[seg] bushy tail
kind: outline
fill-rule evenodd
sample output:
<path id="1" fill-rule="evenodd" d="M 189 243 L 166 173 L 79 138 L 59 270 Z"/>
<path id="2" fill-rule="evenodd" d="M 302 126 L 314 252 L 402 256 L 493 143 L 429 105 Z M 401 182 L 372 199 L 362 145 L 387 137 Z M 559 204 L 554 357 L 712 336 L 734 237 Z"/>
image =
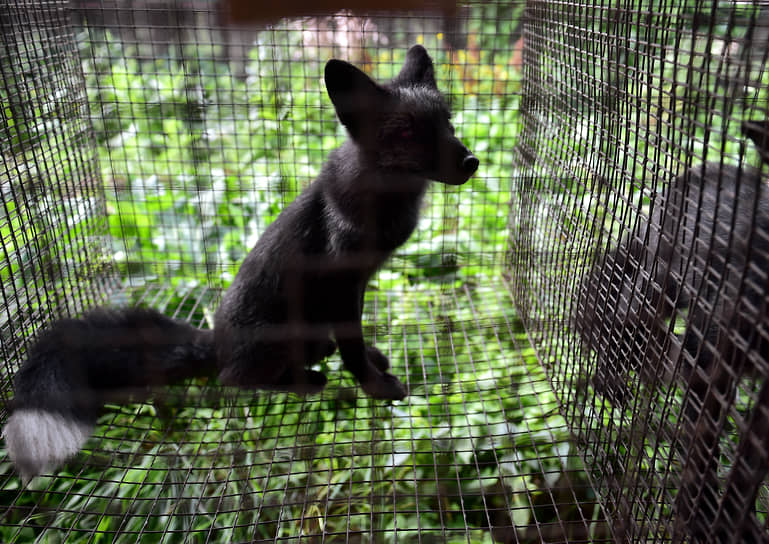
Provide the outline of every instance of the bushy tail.
<path id="1" fill-rule="evenodd" d="M 95 309 L 80 319 L 66 319 L 55 322 L 29 350 L 28 358 L 14 378 L 13 411 L 2 430 L 9 456 L 25 482 L 37 475 L 55 468 L 79 451 L 92 432 L 104 402 L 121 402 L 146 396 L 152 386 L 165 385 L 185 378 L 214 374 L 216 367 L 213 332 L 201 330 L 169 318 L 153 310 L 139 309 L 112 310 Z"/>

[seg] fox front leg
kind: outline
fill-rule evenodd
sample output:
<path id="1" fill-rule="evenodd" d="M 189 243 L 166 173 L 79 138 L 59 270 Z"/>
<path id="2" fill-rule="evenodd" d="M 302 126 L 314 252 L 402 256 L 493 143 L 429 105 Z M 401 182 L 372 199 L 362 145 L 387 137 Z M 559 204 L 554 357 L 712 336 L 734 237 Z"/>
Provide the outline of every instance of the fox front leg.
<path id="1" fill-rule="evenodd" d="M 362 310 L 362 297 L 358 289 L 348 289 L 346 294 L 337 301 L 337 314 L 334 326 L 334 332 L 344 366 L 353 374 L 360 383 L 365 393 L 374 398 L 401 400 L 407 395 L 406 389 L 399 379 L 385 371 L 389 366 L 389 362 L 386 356 L 373 346 L 366 346 L 363 339 L 361 322 Z"/>
<path id="2" fill-rule="evenodd" d="M 366 352 L 369 362 L 373 364 L 378 369 L 383 372 L 386 372 L 390 366 L 389 360 L 379 349 L 372 345 L 366 345 Z M 358 322 L 362 321 L 362 310 L 364 305 L 365 295 L 365 285 L 363 286 L 358 286 Z"/>
<path id="3" fill-rule="evenodd" d="M 353 373 L 360 383 L 365 393 L 374 398 L 400 400 L 406 397 L 407 393 L 405 387 L 398 378 L 380 368 L 387 368 L 389 364 L 386 357 L 376 348 L 372 346 L 366 346 L 363 341 L 362 332 L 358 324 L 358 334 L 351 333 L 349 324 L 337 339 L 344 366 Z"/>

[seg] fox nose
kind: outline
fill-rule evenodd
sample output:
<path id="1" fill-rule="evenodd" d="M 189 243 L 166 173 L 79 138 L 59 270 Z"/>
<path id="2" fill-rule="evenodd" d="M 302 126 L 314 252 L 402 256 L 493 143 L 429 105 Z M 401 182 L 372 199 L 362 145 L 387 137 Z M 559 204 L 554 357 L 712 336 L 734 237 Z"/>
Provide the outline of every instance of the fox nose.
<path id="1" fill-rule="evenodd" d="M 479 159 L 470 153 L 462 159 L 462 168 L 466 174 L 471 175 L 476 171 L 479 165 Z"/>

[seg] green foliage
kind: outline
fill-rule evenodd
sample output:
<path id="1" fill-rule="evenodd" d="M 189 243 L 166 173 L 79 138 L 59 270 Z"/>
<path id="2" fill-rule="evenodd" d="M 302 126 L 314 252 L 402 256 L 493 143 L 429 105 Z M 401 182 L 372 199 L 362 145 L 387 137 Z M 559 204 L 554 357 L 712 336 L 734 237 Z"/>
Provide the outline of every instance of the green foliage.
<path id="1" fill-rule="evenodd" d="M 389 406 L 362 396 L 336 355 L 324 364 L 332 381 L 320 397 L 301 398 L 283 394 L 227 392 L 202 380 L 174 389 L 152 404 L 110 407 L 80 458 L 62 470 L 63 478 L 43 477 L 33 480 L 31 493 L 19 493 L 17 478 L 6 477 L 3 492 L 18 506 L 0 529 L 2 541 L 20 542 L 37 537 L 58 539 L 59 533 L 44 527 L 72 527 L 66 542 L 87 541 L 95 527 L 97 539 L 133 543 L 140 533 L 142 541 L 171 542 L 200 537 L 222 542 L 295 537 L 301 534 L 362 533 L 382 542 L 413 538 L 416 529 L 464 533 L 466 527 L 478 527 L 472 541 L 489 542 L 487 511 L 499 509 L 500 520 L 524 528 L 534 521 L 531 507 L 540 500 L 549 501 L 548 480 L 552 484 L 564 471 L 576 468 L 567 428 L 557 412 L 557 403 L 532 349 L 519 349 L 528 342 L 519 322 L 514 321 L 510 298 L 498 294 L 507 287 L 489 278 L 482 288 L 419 289 L 393 300 L 390 293 L 372 293 L 366 305 L 370 312 L 386 307 L 392 310 L 391 334 L 378 341 L 410 388 L 408 400 Z M 37 504 L 38 515 L 22 517 L 26 504 Z M 487 322 L 476 322 L 480 306 Z M 552 512 L 548 515 L 568 519 L 569 514 Z M 0 471 L 7 476 L 11 469 L 6 462 Z M 364 322 L 375 322 L 371 313 Z"/>
<path id="2" fill-rule="evenodd" d="M 174 53 L 152 61 L 138 61 L 135 49 L 106 34 L 101 41 L 83 45 L 84 64 L 109 207 L 110 231 L 117 244 L 113 252 L 122 274 L 137 282 L 158 277 L 170 282 L 226 286 L 258 235 L 316 174 L 328 153 L 345 138 L 322 84 L 323 60 L 297 62 L 291 57 L 292 43 L 276 47 L 271 32 L 260 33 L 242 70 L 213 56 L 203 59 Z M 433 187 L 418 234 L 397 256 L 408 273 L 394 272 L 403 284 L 419 277 L 433 277 L 460 270 L 471 276 L 481 267 L 499 266 L 505 245 L 510 161 L 517 125 L 517 72 L 507 58 L 492 57 L 471 44 L 467 50 L 448 53 L 434 36 L 428 37 L 442 88 L 450 90 L 458 133 L 481 159 L 481 171 L 461 188 Z M 389 78 L 402 62 L 406 50 L 378 50 L 380 72 L 374 77 Z M 447 253 L 480 256 L 480 262 L 436 263 L 426 268 L 421 256 Z M 289 31 L 286 40 L 299 38 Z"/>

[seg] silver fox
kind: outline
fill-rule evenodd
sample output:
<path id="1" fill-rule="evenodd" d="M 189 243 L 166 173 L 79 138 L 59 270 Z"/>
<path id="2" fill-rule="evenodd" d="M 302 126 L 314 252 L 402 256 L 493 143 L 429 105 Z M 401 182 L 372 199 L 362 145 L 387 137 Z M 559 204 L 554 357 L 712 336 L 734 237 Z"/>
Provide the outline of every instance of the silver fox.
<path id="1" fill-rule="evenodd" d="M 764 382 L 738 449 L 738 456 L 722 494 L 717 474 L 720 436 L 730 405 L 734 402 L 738 379 L 749 372 L 769 376 L 767 275 L 769 271 L 769 189 L 759 170 L 716 163 L 694 166 L 676 179 L 656 198 L 648 221 L 641 219 L 627 238 L 597 261 L 581 283 L 572 321 L 585 346 L 596 352 L 598 362 L 593 378 L 594 387 L 614 402 L 623 403 L 630 371 L 636 371 L 643 382 L 654 384 L 679 378 L 688 391 L 682 411 L 684 438 L 681 451 L 684 467 L 676 500 L 674 537 L 679 540 L 686 535 L 694 542 L 712 542 L 735 538 L 741 542 L 768 541 L 753 513 L 756 494 L 769 466 L 769 427 L 765 411 L 769 406 L 769 387 Z M 685 308 L 685 331 L 677 336 L 669 323 Z M 742 130 L 756 142 L 748 123 Z"/>
<path id="2" fill-rule="evenodd" d="M 82 318 L 58 321 L 42 335 L 15 377 L 14 410 L 3 430 L 9 455 L 25 480 L 57 466 L 79 450 L 92 431 L 103 404 L 147 394 L 149 388 L 185 378 L 218 373 L 221 383 L 234 386 L 310 393 L 322 390 L 327 377 L 310 367 L 339 348 L 344 367 L 352 373 L 370 397 L 402 400 L 408 391 L 390 372 L 388 358 L 375 347 L 364 343 L 361 322 L 365 287 L 370 277 L 416 228 L 419 210 L 430 179 L 457 186 L 466 182 L 479 166 L 479 161 L 454 135 L 449 109 L 435 82 L 432 61 L 423 46 L 410 48 L 400 74 L 382 86 L 346 61 L 330 60 L 325 67 L 326 88 L 340 121 L 347 129 L 350 138 L 329 156 L 318 177 L 269 226 L 245 260 L 216 313 L 214 331 L 204 331 L 170 319 L 152 310 L 95 310 Z"/>

